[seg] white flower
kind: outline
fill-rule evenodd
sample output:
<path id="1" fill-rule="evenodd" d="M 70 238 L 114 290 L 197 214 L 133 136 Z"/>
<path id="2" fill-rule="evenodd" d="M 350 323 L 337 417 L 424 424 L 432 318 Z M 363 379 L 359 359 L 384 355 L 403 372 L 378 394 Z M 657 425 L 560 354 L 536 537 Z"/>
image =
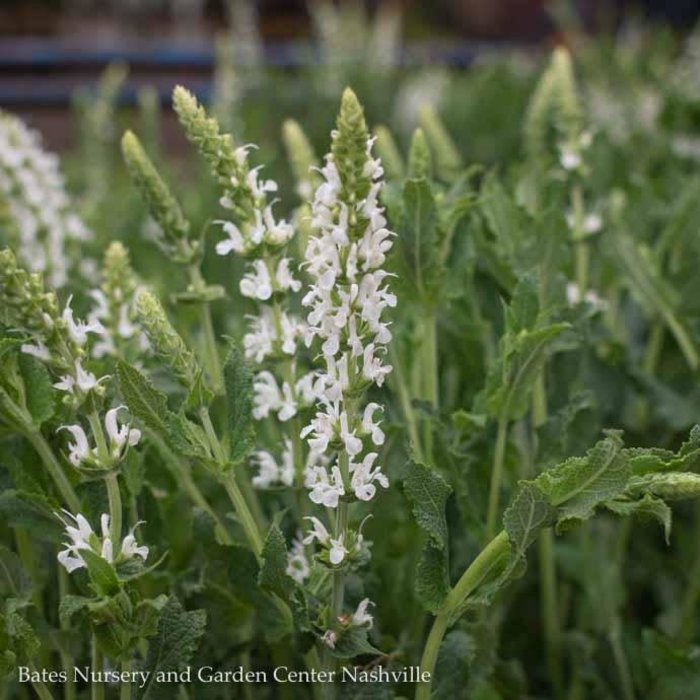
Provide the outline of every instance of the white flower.
<path id="1" fill-rule="evenodd" d="M 303 519 L 311 521 L 312 529 L 304 538 L 302 542 L 305 545 L 311 544 L 312 542 L 317 541 L 323 546 L 327 545 L 330 540 L 330 536 L 327 530 L 321 521 L 317 518 L 313 516 L 308 516 Z"/>
<path id="2" fill-rule="evenodd" d="M 272 212 L 271 206 L 266 206 L 262 213 L 262 216 L 265 227 L 265 239 L 268 244 L 275 246 L 281 246 L 286 244 L 294 236 L 294 227 L 284 220 L 275 221 Z"/>
<path id="3" fill-rule="evenodd" d="M 69 336 L 74 343 L 81 347 L 87 342 L 87 337 L 88 333 L 102 334 L 105 330 L 99 320 L 95 319 L 86 323 L 78 320 L 74 320 L 71 305 L 72 295 L 68 300 L 62 314 L 62 319 L 66 325 Z"/>
<path id="4" fill-rule="evenodd" d="M 310 566 L 304 551 L 304 546 L 297 535 L 297 539 L 293 540 L 288 556 L 288 563 L 286 573 L 298 583 L 303 584 L 310 574 Z"/>
<path id="5" fill-rule="evenodd" d="M 263 166 L 259 166 L 250 170 L 246 178 L 246 182 L 252 193 L 255 199 L 262 199 L 267 192 L 276 192 L 278 188 L 276 183 L 272 180 L 265 180 L 261 182 L 258 182 L 258 172 Z"/>
<path id="6" fill-rule="evenodd" d="M 216 253 L 222 256 L 226 255 L 233 251 L 240 254 L 245 251 L 245 244 L 243 236 L 240 230 L 233 222 L 225 221 L 217 221 L 222 224 L 224 233 L 226 233 L 228 237 L 216 244 Z"/>
<path id="7" fill-rule="evenodd" d="M 74 442 L 68 442 L 69 456 L 69 460 L 73 466 L 78 467 L 84 461 L 93 456 L 93 452 L 90 446 L 85 432 L 81 425 L 70 425 L 60 426 L 57 430 L 66 430 L 72 435 Z"/>
<path id="8" fill-rule="evenodd" d="M 381 405 L 377 403 L 371 402 L 365 408 L 362 420 L 362 431 L 366 434 L 370 435 L 373 443 L 378 446 L 382 445 L 384 443 L 385 437 L 384 433 L 379 426 L 379 422 L 374 422 L 373 417 L 375 412 L 383 410 Z"/>
<path id="9" fill-rule="evenodd" d="M 351 487 L 355 495 L 359 500 L 368 501 L 372 499 L 376 492 L 375 481 L 385 488 L 388 488 L 389 484 L 388 480 L 379 467 L 372 469 L 374 462 L 379 455 L 376 453 L 369 453 L 364 458 L 360 464 L 350 462 L 350 471 L 352 472 L 351 483 Z"/>
<path id="10" fill-rule="evenodd" d="M 260 363 L 273 352 L 273 344 L 276 339 L 275 329 L 272 317 L 271 309 L 265 308 L 259 317 L 250 317 L 250 332 L 246 333 L 243 340 L 245 358 Z"/>
<path id="11" fill-rule="evenodd" d="M 366 625 L 371 628 L 373 624 L 373 616 L 368 613 L 368 605 L 375 605 L 367 597 L 358 604 L 356 611 L 352 614 L 352 624 L 356 626 L 364 626 Z"/>
<path id="12" fill-rule="evenodd" d="M 566 291 L 567 301 L 570 306 L 576 306 L 584 301 L 588 303 L 592 307 L 594 311 L 605 311 L 608 307 L 608 301 L 598 295 L 595 291 L 590 289 L 582 296 L 579 286 L 574 282 L 568 282 L 566 286 Z"/>
<path id="13" fill-rule="evenodd" d="M 602 229 L 603 223 L 602 217 L 596 213 L 589 213 L 585 214 L 581 223 L 581 232 L 587 235 L 591 235 L 597 233 Z M 572 212 L 566 212 L 566 219 L 568 227 L 573 230 L 575 226 L 575 218 Z"/>
<path id="14" fill-rule="evenodd" d="M 144 521 L 141 521 L 134 526 L 126 537 L 123 539 L 121 547 L 121 554 L 123 558 L 128 559 L 138 556 L 140 558 L 144 561 L 147 559 L 149 552 L 149 547 L 144 545 L 139 546 L 135 538 L 134 533 L 135 528 Z"/>
<path id="15" fill-rule="evenodd" d="M 253 485 L 259 488 L 268 488 L 273 485 L 282 484 L 288 486 L 292 486 L 294 479 L 294 462 L 293 447 L 292 443 L 289 439 L 285 439 L 284 444 L 284 449 L 282 455 L 281 464 L 278 464 L 274 457 L 268 451 L 262 450 L 257 451 L 252 455 L 252 463 L 258 467 L 258 474 L 252 478 Z"/>
<path id="16" fill-rule="evenodd" d="M 348 552 L 343 543 L 344 535 L 340 534 L 338 539 L 330 538 L 329 560 L 334 565 L 340 565 Z"/>
<path id="17" fill-rule="evenodd" d="M 395 234 L 386 228 L 387 222 L 379 200 L 383 170 L 379 160 L 371 158 L 372 138 L 366 143 L 366 158 L 362 173 L 369 183 L 366 196 L 359 201 L 350 196 L 354 183 L 344 183 L 331 153 L 320 171 L 325 180 L 316 191 L 312 207 L 311 225 L 315 233 L 308 242 L 304 265 L 312 282 L 301 303 L 309 310 L 304 335 L 307 346 L 317 337 L 326 369 L 315 378 L 304 380 L 304 392 L 319 402 L 320 409 L 301 433 L 314 453 L 322 454 L 341 445 L 350 460 L 351 487 L 357 498 L 368 501 L 375 495 L 377 483 L 388 487 L 388 481 L 379 468 L 373 468 L 376 452 L 362 457 L 364 446 L 362 437 L 367 435 L 375 445 L 383 444 L 385 436 L 374 416 L 381 406 L 375 403 L 368 404 L 361 416 L 347 410 L 348 392 L 371 383 L 381 386 L 392 368 L 381 361 L 391 338 L 388 322 L 383 318 L 385 310 L 396 306 L 396 298 L 384 284 L 389 275 L 383 268 Z M 347 488 L 336 465 L 330 471 L 324 466 L 319 466 L 318 459 L 307 471 L 305 480 L 312 501 L 334 509 Z M 341 556 L 337 546 L 334 556 Z"/>
<path id="18" fill-rule="evenodd" d="M 101 531 L 101 537 L 96 534 L 85 517 L 79 513 L 75 516 L 65 509 L 57 515 L 64 525 L 69 542 L 64 543 L 65 549 L 58 554 L 57 558 L 59 562 L 69 573 L 87 566 L 80 552 L 89 550 L 109 563 L 115 563 L 114 549 L 109 530 L 110 526 L 110 516 L 106 513 L 102 514 L 100 519 Z M 123 540 L 116 563 L 138 557 L 145 561 L 148 556 L 149 550 L 148 546 L 138 546 L 133 533 L 137 523 Z"/>
<path id="19" fill-rule="evenodd" d="M 296 415 L 297 407 L 292 394 L 292 390 L 288 383 L 284 381 L 281 391 L 273 374 L 267 370 L 257 374 L 254 380 L 253 416 L 258 420 L 265 418 L 272 412 L 277 412 L 278 418 L 282 421 L 286 421 Z"/>
<path id="20" fill-rule="evenodd" d="M 331 508 L 336 508 L 338 504 L 340 497 L 345 494 L 345 489 L 339 469 L 337 466 L 332 467 L 330 477 L 325 467 L 319 466 L 315 466 L 310 469 L 308 483 L 311 490 L 309 496 L 312 502 Z"/>
<path id="21" fill-rule="evenodd" d="M 106 431 L 110 444 L 111 451 L 113 455 L 117 456 L 121 455 L 123 448 L 127 446 L 135 446 L 140 441 L 141 435 L 141 431 L 130 427 L 130 424 L 124 424 L 120 427 L 117 421 L 117 414 L 120 409 L 125 409 L 125 406 L 119 406 L 109 410 L 106 413 L 104 422 Z"/>
<path id="22" fill-rule="evenodd" d="M 75 375 L 63 375 L 60 382 L 53 384 L 54 388 L 71 393 L 75 393 L 76 388 L 85 395 L 97 387 L 100 381 L 103 381 L 106 377 L 97 380 L 94 374 L 83 368 L 80 360 L 75 361 Z"/>
<path id="23" fill-rule="evenodd" d="M 268 299 L 272 296 L 272 281 L 267 266 L 263 260 L 254 260 L 251 264 L 253 270 L 246 273 L 241 280 L 239 284 L 240 291 L 243 296 L 264 301 Z"/>
<path id="24" fill-rule="evenodd" d="M 51 353 L 41 340 L 38 340 L 36 344 L 21 344 L 21 351 L 26 354 L 33 356 L 42 361 L 47 362 L 51 361 Z"/>
<path id="25" fill-rule="evenodd" d="M 580 154 L 569 146 L 564 145 L 560 149 L 560 163 L 563 168 L 568 171 L 572 171 L 578 169 L 582 164 L 582 158 Z"/>
<path id="26" fill-rule="evenodd" d="M 275 276 L 278 289 L 283 290 L 289 290 L 296 292 L 300 290 L 302 283 L 294 278 L 289 268 L 290 261 L 289 258 L 282 258 L 278 264 Z"/>
<path id="27" fill-rule="evenodd" d="M 322 637 L 322 642 L 327 646 L 332 649 L 334 649 L 336 645 L 337 639 L 337 633 L 332 630 L 327 630 Z"/>

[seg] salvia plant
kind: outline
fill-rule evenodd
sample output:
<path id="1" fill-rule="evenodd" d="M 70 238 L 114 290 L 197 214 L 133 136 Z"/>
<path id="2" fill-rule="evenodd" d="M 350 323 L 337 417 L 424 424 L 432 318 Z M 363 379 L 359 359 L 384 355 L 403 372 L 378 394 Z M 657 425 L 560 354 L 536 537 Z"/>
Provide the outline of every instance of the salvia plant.
<path id="1" fill-rule="evenodd" d="M 211 111 L 183 86 L 173 92 L 173 109 L 191 151 L 187 167 L 174 168 L 157 141 L 158 101 L 152 91 L 140 94 L 140 115 L 122 135 L 120 155 L 108 143 L 117 130 L 113 98 L 124 72 L 114 68 L 85 115 L 103 133 L 70 196 L 55 158 L 17 117 L 0 113 L 0 484 L 0 698 L 246 698 L 685 699 L 700 695 L 698 647 L 700 444 L 698 375 L 697 222 L 700 187 L 693 169 L 692 106 L 678 100 L 678 80 L 667 91 L 620 59 L 609 64 L 633 96 L 615 114 L 602 112 L 592 95 L 612 92 L 592 76 L 596 55 L 584 52 L 580 67 L 558 48 L 535 82 L 525 70 L 518 84 L 524 98 L 488 129 L 514 146 L 498 166 L 475 161 L 449 110 L 423 106 L 407 136 L 387 115 L 375 120 L 350 88 L 343 91 L 335 122 L 319 133 L 296 114 L 285 115 L 274 143 L 227 84 L 244 59 L 230 60 Z M 488 81 L 459 94 L 491 98 L 471 107 L 496 116 L 508 84 L 504 67 L 491 67 Z M 656 96 L 658 129 L 619 123 L 618 115 L 639 104 L 639 84 Z M 339 11 L 325 3 L 312 3 L 326 41 L 345 41 Z M 692 52 L 669 65 L 685 76 Z M 232 10 L 250 21 L 250 5 L 232 3 Z M 120 156 L 129 184 L 111 164 Z"/>

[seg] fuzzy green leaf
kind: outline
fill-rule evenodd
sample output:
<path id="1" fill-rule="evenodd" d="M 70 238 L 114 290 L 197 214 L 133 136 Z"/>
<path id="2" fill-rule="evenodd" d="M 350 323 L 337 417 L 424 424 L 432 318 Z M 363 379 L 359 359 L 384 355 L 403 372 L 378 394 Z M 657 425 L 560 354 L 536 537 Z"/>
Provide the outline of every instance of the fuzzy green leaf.
<path id="1" fill-rule="evenodd" d="M 535 540 L 542 529 L 550 526 L 555 522 L 557 514 L 556 509 L 552 506 L 543 492 L 533 482 L 521 482 L 517 492 L 511 503 L 504 513 L 503 520 L 504 528 L 508 536 L 511 547 L 511 557 L 516 564 L 525 560 L 526 551 Z"/>
<path id="2" fill-rule="evenodd" d="M 21 528 L 38 541 L 57 543 L 62 540 L 63 532 L 58 520 L 53 513 L 50 504 L 41 494 L 15 490 L 7 490 L 0 494 L 0 519 L 13 527 Z"/>
<path id="3" fill-rule="evenodd" d="M 348 659 L 365 654 L 379 655 L 382 653 L 370 643 L 367 638 L 367 628 L 353 626 L 348 629 L 340 633 L 334 649 L 330 649 L 330 654 L 337 658 L 344 659 Z"/>
<path id="4" fill-rule="evenodd" d="M 117 361 L 117 375 L 120 392 L 131 413 L 145 424 L 150 429 L 162 435 L 168 434 L 167 417 L 168 413 L 166 396 L 155 388 L 149 380 L 140 372 L 132 366 L 122 361 Z"/>
<path id="5" fill-rule="evenodd" d="M 32 591 L 32 583 L 30 578 L 25 570 L 19 557 L 13 552 L 4 546 L 0 544 L 0 598 L 12 598 L 28 600 Z"/>
<path id="6" fill-rule="evenodd" d="M 294 581 L 286 572 L 288 562 L 286 545 L 283 534 L 277 525 L 273 523 L 270 527 L 264 543 L 261 556 L 262 562 L 258 579 L 260 586 L 278 595 L 284 599 L 288 599 L 295 587 Z"/>
<path id="7" fill-rule="evenodd" d="M 83 596 L 75 595 L 66 595 L 61 598 L 59 606 L 59 617 L 61 622 L 65 624 L 70 623 L 74 615 L 81 611 L 86 609 L 95 600 Z"/>
<path id="8" fill-rule="evenodd" d="M 442 476 L 437 472 L 417 462 L 410 462 L 403 482 L 406 495 L 411 503 L 414 517 L 417 523 L 429 536 L 435 548 L 439 550 L 445 550 L 447 546 L 448 534 L 445 513 L 445 506 L 452 489 Z"/>
<path id="9" fill-rule="evenodd" d="M 206 613 L 202 610 L 185 612 L 177 598 L 171 597 L 162 611 L 158 625 L 158 636 L 150 642 L 144 670 L 149 672 L 148 681 L 139 696 L 141 700 L 148 698 L 167 698 L 173 696 L 173 688 L 171 684 L 160 684 L 155 680 L 157 672 L 162 672 L 182 670 L 187 666 L 198 647 L 206 627 Z"/>
<path id="10" fill-rule="evenodd" d="M 503 416 L 511 420 L 516 420 L 522 417 L 529 408 L 533 386 L 554 346 L 555 342 L 569 326 L 566 322 L 548 325 L 531 331 L 523 330 L 515 336 L 506 336 L 502 345 L 502 356 L 490 373 L 486 390 L 486 407 L 493 416 Z"/>
<path id="11" fill-rule="evenodd" d="M 81 551 L 81 556 L 85 562 L 90 580 L 95 591 L 99 596 L 112 596 L 119 592 L 120 588 L 120 583 L 113 566 L 100 556 L 90 550 L 86 549 Z"/>
<path id="12" fill-rule="evenodd" d="M 422 550 L 416 571 L 415 592 L 418 599 L 427 611 L 435 613 L 443 606 L 446 597 L 450 590 L 447 556 L 446 552 L 435 547 L 429 540 Z"/>
<path id="13" fill-rule="evenodd" d="M 672 524 L 672 513 L 671 509 L 662 499 L 647 493 L 637 500 L 615 500 L 609 501 L 604 504 L 606 508 L 618 515 L 625 516 L 634 516 L 650 517 L 656 519 L 663 528 L 666 542 L 669 543 Z"/>
<path id="14" fill-rule="evenodd" d="M 23 353 L 19 357 L 18 362 L 24 385 L 25 393 L 25 403 L 35 425 L 40 426 L 53 417 L 55 409 L 54 400 L 55 392 L 48 372 L 43 363 L 32 357 Z"/>
<path id="15" fill-rule="evenodd" d="M 435 670 L 431 700 L 452 700 L 461 696 L 468 683 L 470 665 L 476 656 L 476 647 L 474 638 L 462 630 L 457 629 L 448 633 L 441 644 Z"/>
<path id="16" fill-rule="evenodd" d="M 699 361 L 698 354 L 686 328 L 676 314 L 679 298 L 675 289 L 671 287 L 661 273 L 659 267 L 650 250 L 641 247 L 626 233 L 618 232 L 611 240 L 613 257 L 622 275 L 623 280 L 642 307 L 653 317 L 660 317 L 674 336 L 690 368 L 696 369 Z"/>
<path id="17" fill-rule="evenodd" d="M 583 457 L 572 458 L 544 472 L 535 479 L 534 483 L 558 510 L 557 530 L 563 529 L 567 524 L 589 518 L 597 506 L 616 497 L 623 492 L 631 473 L 629 461 L 622 448 L 622 440 L 619 433 L 610 430 L 606 438 L 600 441 Z"/>
<path id="18" fill-rule="evenodd" d="M 255 431 L 252 414 L 253 390 L 253 377 L 251 371 L 239 349 L 234 345 L 231 349 L 224 365 L 223 371 L 228 409 L 229 436 L 231 448 L 230 455 L 233 464 L 243 461 L 254 447 Z"/>
<path id="19" fill-rule="evenodd" d="M 401 280 L 404 274 L 415 290 L 416 297 L 423 303 L 432 304 L 437 302 L 440 289 L 444 282 L 445 276 L 443 267 L 440 261 L 440 247 L 443 234 L 441 233 L 436 202 L 430 185 L 425 178 L 407 180 L 403 189 L 403 214 L 400 229 L 399 245 L 403 266 Z"/>

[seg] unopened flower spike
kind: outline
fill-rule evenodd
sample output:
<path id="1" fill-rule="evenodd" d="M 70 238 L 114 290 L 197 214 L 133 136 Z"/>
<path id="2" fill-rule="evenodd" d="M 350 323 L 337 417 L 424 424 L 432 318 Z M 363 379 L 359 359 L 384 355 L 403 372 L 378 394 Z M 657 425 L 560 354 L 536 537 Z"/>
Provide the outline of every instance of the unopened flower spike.
<path id="1" fill-rule="evenodd" d="M 430 178 L 432 174 L 432 157 L 430 149 L 423 130 L 418 127 L 413 133 L 410 146 L 408 171 L 411 178 Z"/>
<path id="2" fill-rule="evenodd" d="M 190 223 L 185 217 L 179 204 L 147 155 L 140 142 L 133 132 L 127 130 L 122 139 L 122 153 L 130 174 L 158 227 L 158 234 L 156 241 L 166 255 L 178 263 L 189 264 L 201 257 L 201 242 L 192 236 Z"/>
<path id="3" fill-rule="evenodd" d="M 170 367 L 177 378 L 184 387 L 192 389 L 201 384 L 202 378 L 202 370 L 192 352 L 186 345 L 182 338 L 172 326 L 159 300 L 150 292 L 142 291 L 137 298 L 136 309 L 139 320 L 144 329 L 154 351 Z"/>

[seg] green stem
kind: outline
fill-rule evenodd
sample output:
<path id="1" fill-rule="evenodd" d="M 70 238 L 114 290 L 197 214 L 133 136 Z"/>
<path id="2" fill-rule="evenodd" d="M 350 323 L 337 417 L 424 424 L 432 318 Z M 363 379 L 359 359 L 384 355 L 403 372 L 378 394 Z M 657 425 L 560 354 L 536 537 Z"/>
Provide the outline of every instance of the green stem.
<path id="1" fill-rule="evenodd" d="M 502 486 L 504 462 L 508 428 L 508 419 L 503 413 L 498 420 L 497 432 L 490 486 L 487 517 L 487 523 L 486 532 L 488 541 L 494 536 L 499 513 L 500 491 Z"/>
<path id="2" fill-rule="evenodd" d="M 96 638 L 93 633 L 92 642 L 92 651 L 91 668 L 94 673 L 101 673 L 103 669 L 103 657 L 101 651 L 99 650 Z M 91 686 L 91 700 L 104 700 L 104 684 L 100 682 L 92 681 Z"/>
<path id="3" fill-rule="evenodd" d="M 635 695 L 631 676 L 629 666 L 621 639 L 620 621 L 616 618 L 613 622 L 609 631 L 608 636 L 613 653 L 614 662 L 617 669 L 624 700 L 635 700 Z"/>
<path id="4" fill-rule="evenodd" d="M 437 326 L 435 314 L 427 314 L 419 323 L 419 329 L 422 329 L 421 336 L 423 391 L 424 397 L 433 409 L 437 410 L 439 402 L 439 386 L 437 352 Z M 433 464 L 433 441 L 432 422 L 427 416 L 423 422 L 424 443 L 427 461 Z"/>
<path id="5" fill-rule="evenodd" d="M 220 358 L 217 346 L 216 337 L 214 330 L 209 302 L 200 302 L 200 321 L 204 344 L 203 351 L 206 367 L 215 389 L 218 394 L 221 391 L 223 386 L 223 379 Z M 202 291 L 206 286 L 200 270 L 199 265 L 190 265 L 189 270 L 190 279 L 194 292 Z"/>
<path id="6" fill-rule="evenodd" d="M 699 361 L 698 354 L 692 341 L 688 336 L 685 329 L 672 312 L 664 313 L 666 322 L 672 334 L 676 340 L 691 370 L 697 369 Z"/>
<path id="7" fill-rule="evenodd" d="M 51 449 L 48 443 L 39 430 L 28 430 L 24 433 L 40 457 L 62 498 L 68 509 L 73 513 L 79 512 L 80 508 L 80 501 L 73 487 Z"/>
<path id="8" fill-rule="evenodd" d="M 122 528 L 122 507 L 121 496 L 117 473 L 115 472 L 108 472 L 104 478 L 108 496 L 110 516 L 110 535 L 114 548 L 116 553 L 121 542 Z"/>
<path id="9" fill-rule="evenodd" d="M 431 693 L 431 682 L 434 675 L 439 650 L 446 631 L 453 621 L 453 616 L 472 592 L 476 589 L 503 560 L 508 554 L 510 547 L 507 534 L 503 530 L 485 547 L 467 569 L 449 594 L 442 609 L 435 619 L 424 648 L 420 666 L 422 672 L 429 672 L 431 680 L 419 684 L 416 693 L 415 700 L 429 700 Z"/>
<path id="10" fill-rule="evenodd" d="M 658 321 L 653 323 L 647 343 L 643 363 L 644 372 L 650 375 L 654 375 L 656 370 L 663 346 L 665 330 L 665 326 Z"/>
<path id="11" fill-rule="evenodd" d="M 424 456 L 421 441 L 418 430 L 418 424 L 412 404 L 408 389 L 408 384 L 399 357 L 392 345 L 390 343 L 389 350 L 391 364 L 393 368 L 393 372 L 390 376 L 393 380 L 392 385 L 397 391 L 404 418 L 406 420 L 410 441 L 417 459 L 421 462 L 424 460 Z"/>
<path id="12" fill-rule="evenodd" d="M 557 586 L 556 565 L 554 553 L 553 535 L 551 529 L 546 529 L 539 535 L 540 597 L 548 667 L 555 698 L 562 698 L 563 682 L 561 670 L 560 639 L 560 631 Z"/>
<path id="13" fill-rule="evenodd" d="M 226 491 L 234 507 L 238 519 L 242 526 L 251 547 L 257 558 L 260 558 L 263 546 L 263 541 L 254 519 L 240 489 L 234 473 L 230 471 L 221 475 L 220 480 Z"/>
<path id="14" fill-rule="evenodd" d="M 147 430 L 149 439 L 154 445 L 178 485 L 182 487 L 185 492 L 195 505 L 207 513 L 212 518 L 216 530 L 222 542 L 226 544 L 232 544 L 233 540 L 217 514 L 204 496 L 194 480 L 189 466 L 171 450 L 162 438 L 157 433 Z"/>
<path id="15" fill-rule="evenodd" d="M 573 220 L 573 230 L 572 235 L 575 248 L 575 276 L 580 296 L 583 299 L 588 288 L 588 275 L 590 259 L 590 251 L 589 244 L 585 237 L 583 230 L 584 209 L 583 202 L 583 195 L 581 186 L 577 184 L 572 188 L 571 195 L 571 200 Z"/>
<path id="16" fill-rule="evenodd" d="M 131 700 L 132 694 L 132 684 L 129 682 L 122 681 L 120 685 L 120 700 Z M 123 673 L 130 673 L 132 670 L 133 662 L 131 658 L 122 660 L 121 669 Z"/>
<path id="17" fill-rule="evenodd" d="M 66 675 L 66 680 L 64 684 L 64 700 L 76 700 L 76 690 L 73 671 L 73 665 L 71 657 L 61 643 L 59 650 L 62 668 Z M 62 566 L 58 566 L 58 577 L 59 599 L 63 600 L 65 596 L 69 593 L 69 580 L 67 572 Z M 70 629 L 70 624 L 67 620 L 60 619 L 60 627 L 62 631 L 66 631 Z"/>
<path id="18" fill-rule="evenodd" d="M 31 681 L 32 686 L 38 696 L 42 700 L 54 700 L 54 697 L 48 687 L 43 681 L 38 680 L 36 681 Z M 33 664 L 29 663 L 28 667 L 32 675 L 39 673 Z"/>
<path id="19" fill-rule="evenodd" d="M 88 414 L 88 420 L 94 437 L 96 442 L 97 452 L 98 457 L 103 463 L 108 464 L 110 455 L 108 447 L 98 412 L 96 408 L 93 408 Z"/>
<path id="20" fill-rule="evenodd" d="M 110 537 L 116 552 L 121 541 L 122 519 L 122 506 L 117 473 L 113 471 L 108 471 L 104 478 L 108 495 L 110 515 Z M 110 453 L 97 409 L 93 408 L 87 415 L 96 444 L 98 458 L 102 464 L 110 464 Z"/>
<path id="21" fill-rule="evenodd" d="M 700 540 L 698 542 L 686 585 L 681 607 L 680 625 L 677 637 L 679 642 L 683 644 L 689 643 L 693 638 L 695 630 L 696 618 L 696 608 L 698 600 L 700 597 Z M 700 504 L 695 504 L 695 511 L 696 533 L 700 520 Z"/>

